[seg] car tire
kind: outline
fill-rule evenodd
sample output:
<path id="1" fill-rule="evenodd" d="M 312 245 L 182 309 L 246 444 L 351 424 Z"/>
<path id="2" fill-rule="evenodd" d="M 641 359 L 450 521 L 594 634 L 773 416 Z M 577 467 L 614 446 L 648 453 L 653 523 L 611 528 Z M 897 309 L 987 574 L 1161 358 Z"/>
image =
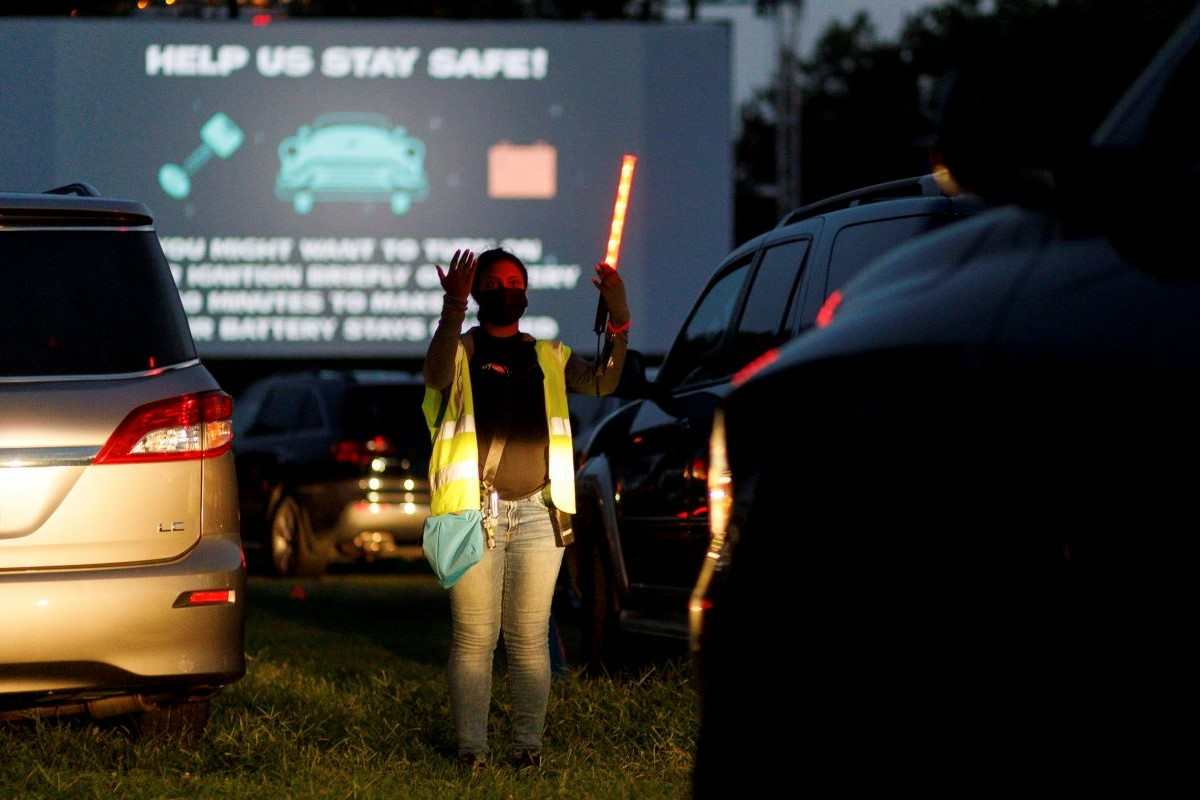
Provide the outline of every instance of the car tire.
<path id="1" fill-rule="evenodd" d="M 310 520 L 306 511 L 294 498 L 284 496 L 275 507 L 267 531 L 267 548 L 273 573 L 281 577 L 308 577 L 320 575 L 325 570 L 325 561 L 314 538 Z"/>
<path id="2" fill-rule="evenodd" d="M 623 636 L 619 625 L 620 603 L 614 577 L 615 573 L 597 510 L 592 508 L 590 516 L 582 527 L 576 522 L 577 529 L 583 528 L 579 547 L 578 578 L 581 597 L 580 621 L 581 633 L 579 659 L 589 674 L 604 674 L 620 667 L 624 658 Z"/>
<path id="3" fill-rule="evenodd" d="M 193 745 L 198 744 L 202 737 L 210 717 L 211 705 L 210 701 L 206 699 L 168 705 L 135 714 L 133 719 L 135 735 L 140 739 L 160 739 L 180 740 Z"/>

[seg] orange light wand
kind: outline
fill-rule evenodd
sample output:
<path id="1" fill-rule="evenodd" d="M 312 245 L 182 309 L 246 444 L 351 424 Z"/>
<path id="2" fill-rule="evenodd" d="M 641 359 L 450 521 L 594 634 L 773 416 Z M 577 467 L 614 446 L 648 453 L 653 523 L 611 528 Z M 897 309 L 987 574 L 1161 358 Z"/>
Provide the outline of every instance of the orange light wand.
<path id="1" fill-rule="evenodd" d="M 610 232 L 604 262 L 617 269 L 626 216 L 638 157 L 632 154 L 625 154 L 622 158 L 620 175 L 610 228 Z M 594 327 L 594 331 L 598 336 L 606 331 L 608 320 L 608 310 L 602 296 L 598 304 Z"/>
<path id="2" fill-rule="evenodd" d="M 613 212 L 605 260 L 613 269 L 617 268 L 625 221 L 637 160 L 637 156 L 630 154 L 625 154 L 622 159 L 620 177 Z"/>

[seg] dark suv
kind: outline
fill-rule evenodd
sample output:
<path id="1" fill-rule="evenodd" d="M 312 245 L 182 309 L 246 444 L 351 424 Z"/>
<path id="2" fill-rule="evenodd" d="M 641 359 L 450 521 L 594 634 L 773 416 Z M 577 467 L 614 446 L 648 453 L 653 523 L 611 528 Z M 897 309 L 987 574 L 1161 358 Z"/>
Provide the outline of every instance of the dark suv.
<path id="1" fill-rule="evenodd" d="M 273 376 L 251 385 L 239 399 L 234 419 L 237 438 L 235 445 L 247 552 L 278 575 L 319 574 L 334 558 L 419 557 L 422 525 L 429 508 L 428 470 L 429 435 L 421 413 L 423 383 L 407 373 L 323 371 Z"/>
<path id="2" fill-rule="evenodd" d="M 1192 229 L 1200 181 L 1195 100 L 1200 87 L 1200 5 L 1119 102 L 1085 148 L 1032 156 L 1053 168 L 1054 203 L 999 207 L 887 257 L 847 286 L 845 303 L 827 328 L 794 342 L 723 401 L 713 435 L 713 543 L 697 593 L 703 685 L 695 778 L 696 798 L 721 797 L 746 788 L 744 762 L 762 766 L 760 781 L 834 782 L 848 795 L 917 787 L 930 796 L 1018 793 L 1031 786 L 1069 787 L 1074 795 L 1168 794 L 1191 770 L 1191 757 L 1169 717 L 1175 709 L 1189 718 L 1195 662 L 1183 631 L 1193 629 L 1197 546 L 1189 531 L 1197 502 L 1192 454 L 1200 448 L 1200 280 Z M 788 416 L 776 423 L 763 408 L 786 396 L 797 397 Z M 791 722 L 787 737 L 752 736 L 769 719 Z M 998 112 L 1025 117 L 1025 103 Z"/>
<path id="3" fill-rule="evenodd" d="M 771 358 L 772 349 L 815 325 L 828 296 L 875 257 L 915 237 L 962 218 L 975 210 L 972 201 L 945 196 L 931 176 L 883 184 L 832 198 L 789 213 L 776 228 L 738 247 L 721 263 L 687 319 L 646 398 L 628 404 L 599 425 L 587 445 L 578 478 L 579 513 L 575 523 L 580 543 L 572 557 L 584 614 L 583 656 L 593 667 L 616 655 L 622 632 L 687 638 L 688 599 L 708 546 L 707 454 L 714 407 L 738 379 L 736 374 L 757 359 Z M 770 436 L 771 414 L 784 412 L 787 398 L 777 398 L 777 409 L 764 408 L 762 436 Z"/>

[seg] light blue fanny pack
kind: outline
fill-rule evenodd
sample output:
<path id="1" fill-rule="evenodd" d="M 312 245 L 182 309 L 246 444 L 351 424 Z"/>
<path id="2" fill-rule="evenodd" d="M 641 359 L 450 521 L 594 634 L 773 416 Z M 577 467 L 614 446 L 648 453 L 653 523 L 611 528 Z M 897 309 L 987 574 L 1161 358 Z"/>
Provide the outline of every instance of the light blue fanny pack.
<path id="1" fill-rule="evenodd" d="M 449 589 L 473 566 L 482 558 L 484 548 L 483 517 L 479 510 L 470 509 L 462 512 L 437 515 L 426 519 L 423 530 L 423 552 L 443 588 Z"/>

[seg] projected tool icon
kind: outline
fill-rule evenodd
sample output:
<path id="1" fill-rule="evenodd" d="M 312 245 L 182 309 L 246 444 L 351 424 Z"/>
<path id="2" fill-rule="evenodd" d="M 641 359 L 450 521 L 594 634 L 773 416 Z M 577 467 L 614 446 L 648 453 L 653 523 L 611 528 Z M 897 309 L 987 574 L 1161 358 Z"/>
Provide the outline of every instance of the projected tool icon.
<path id="1" fill-rule="evenodd" d="M 222 159 L 228 159 L 239 149 L 244 141 L 244 133 L 231 118 L 220 111 L 208 119 L 200 129 L 201 144 L 184 161 L 182 165 L 167 163 L 158 170 L 158 180 L 161 187 L 168 196 L 180 200 L 188 198 L 191 188 L 191 179 L 214 155 Z"/>

